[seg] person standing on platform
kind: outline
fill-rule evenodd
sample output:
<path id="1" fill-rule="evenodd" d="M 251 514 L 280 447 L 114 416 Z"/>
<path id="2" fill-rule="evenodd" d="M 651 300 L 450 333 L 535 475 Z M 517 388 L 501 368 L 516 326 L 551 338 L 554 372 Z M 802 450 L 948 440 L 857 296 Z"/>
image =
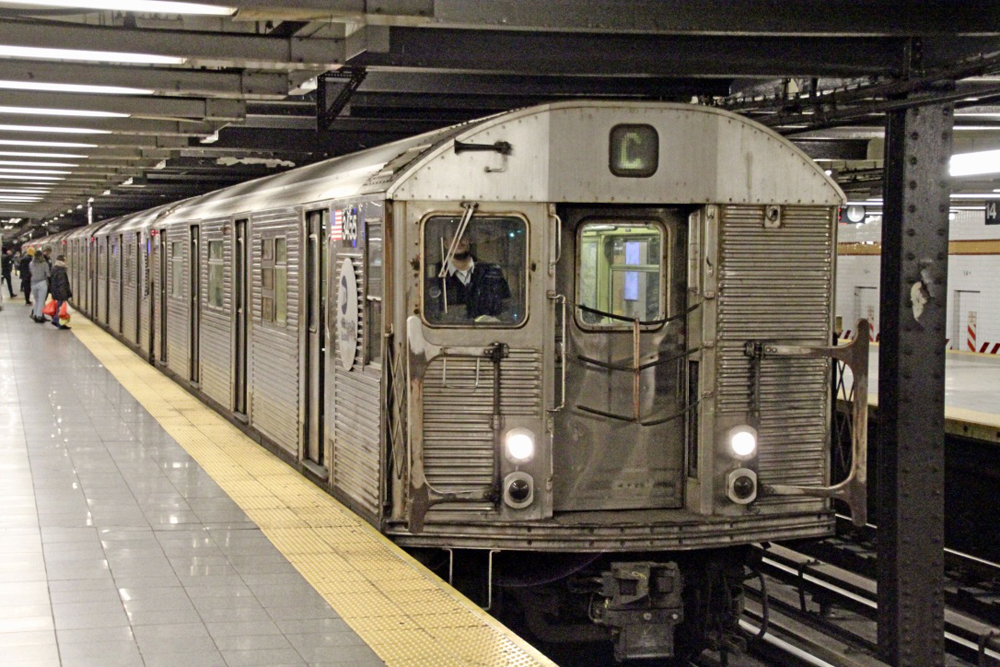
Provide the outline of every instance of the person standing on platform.
<path id="1" fill-rule="evenodd" d="M 58 255 L 53 266 L 50 279 L 50 291 L 56 304 L 55 314 L 52 318 L 52 324 L 61 330 L 70 329 L 69 326 L 60 323 L 60 313 L 63 306 L 72 296 L 72 293 L 64 255 Z"/>
<path id="2" fill-rule="evenodd" d="M 42 252 L 36 252 L 33 257 L 30 266 L 31 293 L 34 303 L 32 318 L 39 323 L 48 321 L 42 313 L 48 293 L 48 283 L 51 272 L 49 265 Z"/>
<path id="3" fill-rule="evenodd" d="M 22 257 L 18 266 L 19 273 L 21 280 L 21 289 L 24 295 L 25 299 L 27 305 L 31 306 L 31 276 L 30 267 L 34 253 L 33 248 L 28 248 Z"/>
<path id="4" fill-rule="evenodd" d="M 0 288 L 2 288 L 2 283 L 6 281 L 10 297 L 13 298 L 14 294 L 12 286 L 11 277 L 14 261 L 12 251 L 8 249 L 0 259 L 0 274 L 2 274 L 2 279 L 0 279 Z"/>

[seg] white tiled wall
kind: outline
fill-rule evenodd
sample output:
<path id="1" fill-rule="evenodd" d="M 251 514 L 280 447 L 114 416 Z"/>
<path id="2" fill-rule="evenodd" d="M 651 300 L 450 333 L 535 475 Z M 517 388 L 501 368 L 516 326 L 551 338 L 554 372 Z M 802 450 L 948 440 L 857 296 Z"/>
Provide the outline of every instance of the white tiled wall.
<path id="1" fill-rule="evenodd" d="M 995 343 L 1000 343 L 1000 255 L 951 255 L 949 259 L 948 284 L 948 318 L 947 333 L 952 349 L 967 349 L 967 328 L 970 311 L 975 313 L 977 349 L 989 341 L 991 349 Z M 842 320 L 844 329 L 854 332 L 858 318 L 869 316 L 870 304 L 875 303 L 875 329 L 878 334 L 877 307 L 879 291 L 880 255 L 846 255 L 838 258 L 836 297 L 836 313 Z M 950 240 L 983 240 L 1000 239 L 1000 225 L 986 225 L 983 211 L 959 211 L 950 225 Z M 881 234 L 881 223 L 875 221 L 867 224 L 838 226 L 839 241 L 850 243 L 879 242 Z"/>

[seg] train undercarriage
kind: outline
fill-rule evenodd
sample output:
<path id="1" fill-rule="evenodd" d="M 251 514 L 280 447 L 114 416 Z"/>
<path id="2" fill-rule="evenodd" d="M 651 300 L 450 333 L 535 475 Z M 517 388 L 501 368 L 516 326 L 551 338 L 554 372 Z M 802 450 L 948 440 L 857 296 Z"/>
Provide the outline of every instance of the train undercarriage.
<path id="1" fill-rule="evenodd" d="M 536 644 L 559 651 L 559 646 L 612 643 L 614 660 L 690 658 L 707 649 L 727 651 L 746 648 L 738 623 L 744 605 L 743 581 L 755 576 L 754 552 L 747 545 L 713 550 L 688 552 L 610 553 L 549 553 L 460 549 L 448 551 L 419 550 L 414 554 L 478 604 Z"/>

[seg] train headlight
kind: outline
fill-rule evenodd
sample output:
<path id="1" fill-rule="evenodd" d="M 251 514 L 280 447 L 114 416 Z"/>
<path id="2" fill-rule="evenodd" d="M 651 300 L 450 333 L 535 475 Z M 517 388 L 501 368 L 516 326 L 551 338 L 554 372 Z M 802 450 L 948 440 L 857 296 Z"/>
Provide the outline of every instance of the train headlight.
<path id="1" fill-rule="evenodd" d="M 507 432 L 504 437 L 504 446 L 505 454 L 509 461 L 515 464 L 521 464 L 529 462 L 534 456 L 535 452 L 535 436 L 530 430 L 523 428 L 514 428 Z"/>
<path id="2" fill-rule="evenodd" d="M 738 426 L 731 429 L 728 436 L 729 444 L 730 448 L 735 456 L 739 458 L 747 458 L 753 456 L 757 450 L 757 431 L 753 428 L 749 426 Z"/>

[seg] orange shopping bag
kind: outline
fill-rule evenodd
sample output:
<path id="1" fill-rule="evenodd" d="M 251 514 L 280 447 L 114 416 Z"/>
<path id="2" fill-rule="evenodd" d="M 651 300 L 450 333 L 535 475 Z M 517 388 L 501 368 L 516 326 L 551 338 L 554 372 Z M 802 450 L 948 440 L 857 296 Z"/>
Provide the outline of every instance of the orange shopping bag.
<path id="1" fill-rule="evenodd" d="M 43 315 L 50 317 L 50 318 L 54 316 L 56 312 L 56 303 L 54 299 L 50 299 L 44 306 L 42 311 Z"/>

